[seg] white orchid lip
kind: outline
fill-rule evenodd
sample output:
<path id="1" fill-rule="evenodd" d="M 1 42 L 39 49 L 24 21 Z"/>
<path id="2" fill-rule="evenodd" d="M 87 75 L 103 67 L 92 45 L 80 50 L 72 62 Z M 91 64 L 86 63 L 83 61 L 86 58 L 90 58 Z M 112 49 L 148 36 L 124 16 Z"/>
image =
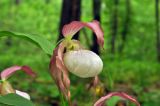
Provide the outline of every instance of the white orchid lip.
<path id="1" fill-rule="evenodd" d="M 103 63 L 100 57 L 95 53 L 91 51 L 87 50 L 80 50 L 76 51 L 70 51 L 65 53 L 64 56 L 64 63 L 67 69 L 72 73 L 78 76 L 83 78 L 94 77 L 100 73 L 102 71 L 103 67 Z"/>

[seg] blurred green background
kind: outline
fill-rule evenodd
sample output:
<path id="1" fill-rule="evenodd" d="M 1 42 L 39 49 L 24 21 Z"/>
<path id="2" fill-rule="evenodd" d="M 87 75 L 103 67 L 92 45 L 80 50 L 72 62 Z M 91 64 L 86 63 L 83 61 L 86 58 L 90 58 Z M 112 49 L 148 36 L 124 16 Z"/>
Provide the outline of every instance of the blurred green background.
<path id="1" fill-rule="evenodd" d="M 108 0 L 102 0 L 100 5 L 101 7 L 100 16 L 101 14 L 101 24 L 104 31 L 105 41 L 105 49 L 101 51 L 100 55 L 102 58 L 104 63 L 104 67 L 103 71 L 99 76 L 103 86 L 100 85 L 104 90 L 103 94 L 107 93 L 110 91 L 123 91 L 127 93 L 136 97 L 142 106 L 160 106 L 160 64 L 157 60 L 157 53 L 156 44 L 157 40 L 155 20 L 155 0 L 130 0 L 130 7 L 129 15 L 128 30 L 126 35 L 126 39 L 124 45 L 123 51 L 119 52 L 120 45 L 124 42 L 122 38 L 124 27 L 125 18 L 128 14 L 126 9 L 127 1 L 125 0 L 119 0 L 118 4 L 119 5 L 115 6 L 114 1 Z M 2 70 L 13 65 L 27 65 L 31 67 L 35 70 L 38 75 L 36 79 L 32 79 L 20 72 L 14 75 L 10 80 L 15 88 L 23 91 L 27 91 L 31 95 L 33 102 L 37 104 L 37 106 L 56 106 L 61 104 L 61 99 L 58 97 L 60 96 L 57 87 L 52 79 L 49 74 L 49 64 L 50 58 L 40 49 L 34 45 L 27 41 L 12 37 L 4 37 L 0 39 L 0 70 Z M 61 16 L 62 0 L 0 0 L 0 30 L 7 30 L 16 32 L 20 32 L 30 34 L 34 34 L 42 36 L 49 40 L 53 43 L 53 46 L 55 46 L 58 38 L 59 32 L 59 25 L 61 20 Z M 99 97 L 95 95 L 94 89 L 89 91 L 85 88 L 91 81 L 93 79 L 82 79 L 75 76 L 71 74 L 71 85 L 72 101 L 79 106 L 91 106 Z M 93 20 L 93 0 L 81 0 L 81 21 L 87 22 Z M 79 38 L 83 45 L 88 49 L 92 43 L 92 35 L 91 30 L 85 29 L 89 40 L 86 40 L 86 35 L 81 31 Z M 111 42 L 113 35 L 113 31 L 112 24 L 115 22 L 111 20 L 114 18 L 115 7 L 118 12 L 116 18 L 118 22 L 117 27 L 114 54 L 111 50 L 112 46 Z M 112 98 L 110 102 L 115 102 Z"/>

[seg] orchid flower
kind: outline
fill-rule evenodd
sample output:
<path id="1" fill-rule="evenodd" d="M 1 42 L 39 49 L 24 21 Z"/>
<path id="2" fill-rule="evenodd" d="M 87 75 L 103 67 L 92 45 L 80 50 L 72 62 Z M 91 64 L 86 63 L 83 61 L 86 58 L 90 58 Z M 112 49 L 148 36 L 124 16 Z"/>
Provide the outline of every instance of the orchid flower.
<path id="1" fill-rule="evenodd" d="M 96 102 L 94 105 L 95 106 L 103 106 L 106 100 L 107 100 L 113 96 L 118 96 L 125 99 L 129 99 L 130 101 L 134 103 L 138 106 L 140 106 L 140 105 L 136 99 L 130 96 L 125 93 L 121 92 L 113 92 L 106 95 L 107 96 L 102 97 L 98 100 Z"/>
<path id="2" fill-rule="evenodd" d="M 98 74 L 102 71 L 103 67 L 103 63 L 101 59 L 98 55 L 91 51 L 87 50 L 85 50 L 78 40 L 72 40 L 72 37 L 80 30 L 84 27 L 86 27 L 92 30 L 95 34 L 97 38 L 97 42 L 102 48 L 104 44 L 104 37 L 102 29 L 100 26 L 98 21 L 94 20 L 94 21 L 86 23 L 84 22 L 74 21 L 64 26 L 62 30 L 62 35 L 63 33 L 64 38 L 60 44 L 56 47 L 53 53 L 53 55 L 50 62 L 50 73 L 62 94 L 64 95 L 69 102 L 70 104 L 70 95 L 71 97 L 70 90 L 70 80 L 68 76 L 69 72 L 70 72 L 75 75 L 82 78 L 94 77 L 93 85 L 95 86 L 99 81 L 98 76 Z M 105 101 L 106 100 L 113 96 L 120 96 L 124 98 L 130 99 L 133 102 L 137 104 L 137 106 L 140 106 L 136 100 L 124 93 L 120 93 L 116 92 L 116 93 L 113 92 L 104 97 L 100 98 L 101 99 L 97 101 L 94 106 L 102 106 L 102 105 Z"/>
<path id="3" fill-rule="evenodd" d="M 102 48 L 104 44 L 104 40 L 102 28 L 100 26 L 98 21 L 94 20 L 94 21 L 86 23 L 84 22 L 74 21 L 69 24 L 63 26 L 62 33 L 64 37 L 64 39 L 55 49 L 53 55 L 51 59 L 50 66 L 50 70 L 51 74 L 57 85 L 59 89 L 68 100 L 70 100 L 70 91 L 69 89 L 70 85 L 70 81 L 68 76 L 68 72 L 70 72 L 78 76 L 83 78 L 94 77 L 98 75 L 102 70 L 103 66 L 103 63 L 101 59 L 98 55 L 93 52 L 88 50 L 84 50 L 84 48 L 80 43 L 78 40 L 72 40 L 72 38 L 78 31 L 84 27 L 86 27 L 92 30 L 95 34 L 96 35 L 98 44 L 99 44 Z"/>
<path id="4" fill-rule="evenodd" d="M 1 80 L 0 87 L 0 93 L 1 95 L 5 95 L 11 93 L 15 93 L 25 98 L 30 100 L 30 98 L 29 94 L 26 93 L 21 91 L 15 90 L 13 88 L 9 82 L 6 80 L 11 76 L 15 73 L 15 72 L 19 70 L 23 70 L 25 72 L 29 75 L 33 77 L 35 77 L 35 74 L 30 67 L 26 66 L 13 66 L 11 67 L 10 67 L 4 70 L 0 73 Z"/>

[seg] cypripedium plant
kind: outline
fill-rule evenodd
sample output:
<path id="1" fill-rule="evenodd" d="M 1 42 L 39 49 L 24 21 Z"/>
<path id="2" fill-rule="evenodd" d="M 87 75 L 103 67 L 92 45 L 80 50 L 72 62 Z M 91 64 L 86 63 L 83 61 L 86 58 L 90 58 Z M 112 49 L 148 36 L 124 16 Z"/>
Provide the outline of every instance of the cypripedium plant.
<path id="1" fill-rule="evenodd" d="M 30 98 L 29 94 L 26 93 L 18 90 L 15 90 L 12 86 L 7 80 L 9 77 L 13 75 L 16 71 L 21 70 L 22 70 L 29 75 L 33 77 L 35 77 L 36 74 L 34 73 L 30 67 L 26 66 L 13 66 L 11 67 L 10 67 L 4 70 L 0 73 L 1 78 L 0 89 L 0 95 L 5 95 L 11 93 L 15 93 L 25 98 L 30 100 Z"/>
<path id="2" fill-rule="evenodd" d="M 56 83 L 60 90 L 65 96 L 69 101 L 70 99 L 70 91 L 69 89 L 70 85 L 70 81 L 68 77 L 68 71 L 82 78 L 94 77 L 98 75 L 102 70 L 103 66 L 103 63 L 101 59 L 98 55 L 93 52 L 89 50 L 85 50 L 78 40 L 72 40 L 72 38 L 78 31 L 84 27 L 88 27 L 89 28 L 95 33 L 97 37 L 97 41 L 99 45 L 103 47 L 104 41 L 103 32 L 101 27 L 100 26 L 98 21 L 95 21 L 87 23 L 76 21 L 74 21 L 69 24 L 64 26 L 62 30 L 62 35 L 63 33 L 64 38 L 60 44 L 55 48 L 54 53 L 51 60 L 50 65 L 50 71 Z"/>
<path id="3" fill-rule="evenodd" d="M 72 40 L 72 37 L 80 30 L 84 27 L 86 27 L 92 30 L 95 34 L 97 38 L 97 42 L 102 48 L 104 44 L 104 34 L 100 25 L 98 21 L 94 20 L 94 21 L 86 23 L 84 22 L 74 21 L 64 26 L 62 30 L 62 35 L 63 33 L 64 38 L 55 49 L 52 57 L 50 63 L 50 72 L 57 85 L 59 89 L 69 102 L 70 102 L 70 95 L 71 97 L 70 90 L 70 80 L 68 76 L 69 72 L 70 72 L 79 77 L 84 78 L 95 77 L 95 79 L 94 83 L 95 85 L 98 81 L 98 79 L 97 75 L 102 71 L 103 67 L 103 63 L 101 59 L 98 55 L 93 52 L 89 50 L 84 49 L 84 48 L 80 43 L 78 40 Z M 108 95 L 99 99 L 94 105 L 95 106 L 102 106 L 103 103 L 104 105 L 105 100 L 113 96 L 121 96 L 121 97 L 129 99 L 135 103 L 139 106 L 140 106 L 136 100 L 124 93 L 120 93 L 117 92 L 109 94 Z"/>

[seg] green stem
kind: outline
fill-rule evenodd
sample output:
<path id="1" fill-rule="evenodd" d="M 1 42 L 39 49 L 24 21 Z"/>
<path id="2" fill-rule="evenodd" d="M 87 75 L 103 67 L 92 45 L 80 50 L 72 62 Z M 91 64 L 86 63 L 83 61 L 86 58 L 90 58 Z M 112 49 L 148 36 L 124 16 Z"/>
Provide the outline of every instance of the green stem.
<path id="1" fill-rule="evenodd" d="M 60 96 L 61 106 L 66 106 L 66 103 L 63 95 L 60 91 Z"/>

